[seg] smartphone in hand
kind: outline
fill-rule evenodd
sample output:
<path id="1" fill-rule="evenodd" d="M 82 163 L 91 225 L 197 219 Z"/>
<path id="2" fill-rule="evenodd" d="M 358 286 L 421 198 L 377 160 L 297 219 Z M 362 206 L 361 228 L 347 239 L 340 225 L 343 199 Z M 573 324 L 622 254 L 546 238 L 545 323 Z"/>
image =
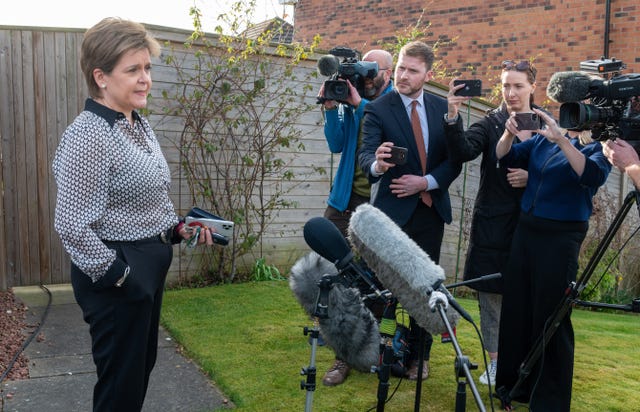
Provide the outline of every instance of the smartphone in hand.
<path id="1" fill-rule="evenodd" d="M 408 149 L 403 147 L 393 146 L 390 148 L 391 157 L 384 160 L 389 163 L 392 163 L 396 165 L 404 165 L 407 161 L 407 157 Z"/>
<path id="2" fill-rule="evenodd" d="M 190 216 L 186 216 L 185 223 L 190 226 L 204 226 L 214 228 L 217 233 L 228 238 L 233 238 L 234 222 L 217 219 L 206 218 Z"/>
<path id="3" fill-rule="evenodd" d="M 466 85 L 454 93 L 457 96 L 466 96 L 470 97 L 477 96 L 481 96 L 482 92 L 482 83 L 480 79 L 467 80 L 457 79 L 459 80 L 454 80 L 453 85 L 456 86 L 462 84 Z"/>
<path id="4" fill-rule="evenodd" d="M 538 114 L 531 112 L 524 113 L 516 113 L 515 116 L 516 121 L 518 130 L 538 130 L 541 126 L 541 122 Z"/>

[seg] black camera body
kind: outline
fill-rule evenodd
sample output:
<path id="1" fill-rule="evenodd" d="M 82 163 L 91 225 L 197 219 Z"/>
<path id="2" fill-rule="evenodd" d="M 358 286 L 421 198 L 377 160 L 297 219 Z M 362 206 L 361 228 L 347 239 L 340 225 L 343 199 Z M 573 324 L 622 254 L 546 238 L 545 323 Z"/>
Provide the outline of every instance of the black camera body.
<path id="1" fill-rule="evenodd" d="M 344 59 L 339 64 L 336 72 L 332 74 L 330 78 L 324 82 L 324 91 L 323 100 L 334 100 L 344 103 L 349 96 L 349 87 L 345 80 L 348 80 L 356 89 L 361 97 L 364 97 L 364 82 L 367 78 L 371 79 L 375 78 L 378 72 L 378 64 L 374 62 L 359 61 L 358 57 L 359 53 L 355 50 L 344 47 L 335 47 L 328 52 L 335 57 L 341 57 Z"/>
<path id="2" fill-rule="evenodd" d="M 577 102 L 569 102 L 561 104 L 559 126 L 572 130 L 591 130 L 593 139 L 601 141 L 618 138 L 630 141 L 640 141 L 640 74 L 636 73 L 624 75 L 619 73 L 625 66 L 621 61 L 605 59 L 580 62 L 582 71 L 597 73 L 605 76 L 610 75 L 608 80 L 594 81 L 589 89 L 589 93 L 585 98 L 589 98 L 589 103 Z M 634 144 L 637 151 L 639 146 Z"/>

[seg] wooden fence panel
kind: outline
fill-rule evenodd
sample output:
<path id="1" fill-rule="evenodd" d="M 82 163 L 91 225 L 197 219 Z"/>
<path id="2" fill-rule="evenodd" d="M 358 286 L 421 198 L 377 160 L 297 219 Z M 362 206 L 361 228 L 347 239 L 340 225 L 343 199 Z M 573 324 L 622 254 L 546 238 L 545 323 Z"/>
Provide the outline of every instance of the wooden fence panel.
<path id="1" fill-rule="evenodd" d="M 10 72 L 11 64 L 11 42 L 7 32 L 0 31 L 0 290 L 6 290 L 8 286 L 8 260 L 5 224 L 4 225 L 6 213 L 4 202 L 4 195 L 6 191 L 3 165 L 6 159 L 6 155 L 5 142 L 9 135 L 8 130 L 8 120 L 11 116 L 12 101 L 9 91 L 9 87 L 12 77 Z"/>
<path id="2" fill-rule="evenodd" d="M 83 30 L 63 30 L 17 27 L 2 27 L 0 31 L 2 108 L 0 112 L 0 133 L 2 137 L 2 182 L 4 190 L 2 200 L 2 266 L 0 273 L 3 287 L 43 284 L 68 283 L 69 260 L 53 228 L 55 201 L 55 184 L 51 171 L 51 164 L 62 131 L 80 111 L 86 94 L 83 77 L 79 74 L 78 50 Z"/>

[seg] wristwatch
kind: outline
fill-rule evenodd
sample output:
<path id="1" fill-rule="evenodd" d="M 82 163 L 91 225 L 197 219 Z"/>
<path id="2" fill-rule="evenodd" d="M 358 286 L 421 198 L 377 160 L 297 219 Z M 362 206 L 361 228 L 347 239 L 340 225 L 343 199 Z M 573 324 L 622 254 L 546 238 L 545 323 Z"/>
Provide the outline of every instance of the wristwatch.
<path id="1" fill-rule="evenodd" d="M 128 266 L 127 266 L 124 272 L 123 276 L 118 279 L 115 284 L 115 287 L 122 287 L 125 281 L 128 276 L 130 271 L 130 267 Z"/>
<path id="2" fill-rule="evenodd" d="M 452 125 L 456 123 L 458 119 L 459 115 L 460 114 L 456 114 L 456 115 L 454 118 L 450 119 L 449 120 L 448 113 L 446 113 L 444 114 L 444 118 L 445 122 L 449 125 Z"/>

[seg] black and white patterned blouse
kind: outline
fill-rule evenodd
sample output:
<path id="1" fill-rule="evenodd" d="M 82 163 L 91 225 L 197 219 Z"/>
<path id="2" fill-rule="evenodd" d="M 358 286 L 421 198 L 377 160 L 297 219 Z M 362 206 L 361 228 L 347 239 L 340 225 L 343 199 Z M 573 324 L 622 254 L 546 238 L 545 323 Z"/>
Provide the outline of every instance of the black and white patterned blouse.
<path id="1" fill-rule="evenodd" d="M 95 282 L 105 274 L 116 258 L 116 254 L 104 244 L 102 240 L 121 241 L 131 241 L 151 237 L 169 229 L 179 221 L 169 196 L 170 182 L 170 171 L 159 144 L 147 120 L 133 112 L 134 122 L 133 127 L 122 113 L 116 112 L 88 98 L 84 110 L 65 131 L 58 146 L 53 163 L 53 170 L 58 189 L 54 225 L 73 263 Z"/>

